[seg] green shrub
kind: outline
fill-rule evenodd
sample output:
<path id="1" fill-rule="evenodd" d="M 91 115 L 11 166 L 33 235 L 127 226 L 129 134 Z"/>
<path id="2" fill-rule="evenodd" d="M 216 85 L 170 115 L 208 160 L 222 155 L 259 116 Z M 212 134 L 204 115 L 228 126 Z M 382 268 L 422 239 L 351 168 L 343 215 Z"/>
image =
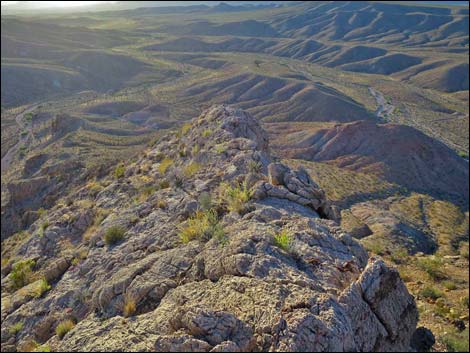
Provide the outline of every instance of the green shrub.
<path id="1" fill-rule="evenodd" d="M 450 333 L 443 336 L 442 340 L 446 347 L 448 352 L 469 352 L 469 330 L 467 327 L 465 330 L 459 333 Z"/>
<path id="2" fill-rule="evenodd" d="M 192 176 L 200 170 L 201 166 L 202 165 L 196 162 L 191 162 L 190 164 L 186 166 L 183 172 L 185 176 L 186 177 L 188 178 Z"/>
<path id="3" fill-rule="evenodd" d="M 165 174 L 169 167 L 173 164 L 173 160 L 169 158 L 166 158 L 161 161 L 159 166 L 158 169 L 161 174 Z"/>
<path id="4" fill-rule="evenodd" d="M 33 267 L 35 266 L 35 262 L 32 260 L 25 260 L 16 263 L 13 265 L 12 270 L 10 274 L 10 278 L 12 282 L 15 289 L 21 288 L 25 286 L 30 283 L 33 277 Z"/>
<path id="5" fill-rule="evenodd" d="M 70 331 L 75 327 L 75 322 L 69 319 L 68 319 L 59 323 L 57 327 L 56 328 L 56 332 L 57 336 L 61 339 Z"/>
<path id="6" fill-rule="evenodd" d="M 117 166 L 116 167 L 114 173 L 116 179 L 119 179 L 123 177 L 125 172 L 125 167 L 123 163 L 121 163 Z"/>
<path id="7" fill-rule="evenodd" d="M 436 288 L 431 286 L 426 286 L 426 287 L 422 289 L 419 293 L 422 297 L 435 300 L 444 296 L 443 292 Z"/>
<path id="8" fill-rule="evenodd" d="M 453 290 L 457 289 L 457 286 L 454 281 L 450 281 L 446 280 L 448 281 L 443 281 L 442 284 L 445 288 L 449 290 Z"/>
<path id="9" fill-rule="evenodd" d="M 51 286 L 50 286 L 45 278 L 41 279 L 37 287 L 34 291 L 34 297 L 38 298 L 42 296 L 43 294 L 51 289 Z"/>
<path id="10" fill-rule="evenodd" d="M 48 228 L 50 224 L 49 221 L 46 221 L 42 223 L 40 227 L 41 231 L 42 234 L 47 228 Z"/>
<path id="11" fill-rule="evenodd" d="M 222 154 L 223 153 L 227 150 L 227 146 L 224 144 L 217 144 L 214 148 L 214 149 L 218 154 Z"/>
<path id="12" fill-rule="evenodd" d="M 200 147 L 199 145 L 195 145 L 195 147 L 194 145 L 191 152 L 192 156 L 193 156 L 197 155 L 200 151 Z"/>
<path id="13" fill-rule="evenodd" d="M 417 263 L 418 267 L 424 271 L 432 278 L 435 280 L 439 280 L 446 279 L 447 276 L 443 269 L 444 267 L 444 261 L 439 257 L 435 255 L 419 259 Z"/>
<path id="14" fill-rule="evenodd" d="M 44 345 L 40 345 L 34 349 L 34 352 L 51 352 L 51 347 L 47 344 L 42 344 Z"/>
<path id="15" fill-rule="evenodd" d="M 245 209 L 246 204 L 251 198 L 253 194 L 252 190 L 248 188 L 246 183 L 243 183 L 237 186 L 233 187 L 227 183 L 221 183 L 219 189 L 219 195 L 222 202 L 225 202 L 229 211 L 234 212 L 242 213 Z"/>
<path id="16" fill-rule="evenodd" d="M 15 335 L 21 331 L 24 325 L 24 323 L 22 322 L 18 322 L 9 327 L 8 331 L 10 335 Z"/>
<path id="17" fill-rule="evenodd" d="M 181 133 L 182 135 L 186 135 L 189 131 L 191 129 L 192 125 L 192 124 L 188 122 L 184 124 L 183 124 L 181 128 Z"/>
<path id="18" fill-rule="evenodd" d="M 284 229 L 279 232 L 280 233 L 274 235 L 274 245 L 287 252 L 290 252 L 292 247 L 292 237 L 290 233 L 285 229 Z"/>
<path id="19" fill-rule="evenodd" d="M 126 230 L 122 227 L 117 225 L 111 227 L 107 229 L 104 235 L 104 240 L 107 245 L 113 245 L 124 239 L 125 234 Z"/>
<path id="20" fill-rule="evenodd" d="M 212 135 L 213 131 L 210 129 L 205 129 L 202 133 L 202 137 L 206 138 Z"/>
<path id="21" fill-rule="evenodd" d="M 222 227 L 218 221 L 217 212 L 213 209 L 206 211 L 197 211 L 187 222 L 185 226 L 180 229 L 179 236 L 182 242 L 183 243 L 187 243 L 195 239 L 203 240 L 207 240 L 211 238 L 211 237 L 215 237 L 220 240 L 224 237 L 224 232 Z"/>

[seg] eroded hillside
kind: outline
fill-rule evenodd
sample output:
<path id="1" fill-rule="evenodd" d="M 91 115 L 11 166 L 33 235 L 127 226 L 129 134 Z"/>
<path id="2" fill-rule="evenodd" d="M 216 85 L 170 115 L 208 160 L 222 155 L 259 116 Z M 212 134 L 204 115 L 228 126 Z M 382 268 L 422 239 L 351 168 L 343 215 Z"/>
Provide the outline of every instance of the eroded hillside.
<path id="1" fill-rule="evenodd" d="M 167 135 L 135 162 L 120 167 L 111 175 L 77 189 L 40 218 L 10 248 L 8 265 L 2 268 L 2 350 L 36 346 L 68 351 L 98 350 L 165 351 L 172 349 L 199 351 L 219 350 L 332 351 L 408 349 L 418 318 L 417 307 L 396 271 L 377 258 L 368 258 L 365 249 L 337 226 L 339 213 L 304 169 L 294 170 L 272 159 L 267 134 L 249 114 L 229 107 L 217 106 L 207 111 L 176 135 Z M 13 329 L 18 322 L 22 323 L 20 329 Z"/>

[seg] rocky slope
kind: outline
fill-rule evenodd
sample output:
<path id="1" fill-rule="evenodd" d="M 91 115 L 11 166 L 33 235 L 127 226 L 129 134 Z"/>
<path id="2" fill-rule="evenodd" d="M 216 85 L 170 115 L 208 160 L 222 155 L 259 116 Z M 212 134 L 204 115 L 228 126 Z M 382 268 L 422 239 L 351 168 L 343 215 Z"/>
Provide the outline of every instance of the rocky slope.
<path id="1" fill-rule="evenodd" d="M 418 318 L 417 308 L 395 269 L 387 267 L 380 258 L 369 258 L 364 249 L 337 226 L 339 212 L 327 200 L 324 193 L 303 169 L 293 171 L 270 155 L 268 135 L 249 114 L 226 106 L 214 106 L 177 134 L 164 137 L 136 162 L 118 167 L 114 175 L 92 182 L 76 190 L 35 222 L 9 252 L 10 261 L 2 270 L 2 351 L 12 351 L 43 344 L 57 351 L 399 351 L 409 349 Z M 28 259 L 34 260 L 24 282 L 18 285 L 19 262 Z M 60 339 L 55 330 L 65 319 L 76 323 Z M 111 242 L 111 228 L 121 236 Z M 44 278 L 52 288 L 44 286 Z M 13 329 L 21 321 L 22 327 Z"/>
<path id="2" fill-rule="evenodd" d="M 302 131 L 293 133 L 290 138 L 291 142 L 280 151 L 284 157 L 316 161 L 326 161 L 347 169 L 380 175 L 386 180 L 406 187 L 411 190 L 418 191 L 423 191 L 441 198 L 453 200 L 460 200 L 467 206 L 469 189 L 468 176 L 468 163 L 443 144 L 427 136 L 414 128 L 402 125 L 389 123 L 385 124 L 378 124 L 368 121 L 358 121 L 319 130 L 311 134 L 306 134 Z"/>

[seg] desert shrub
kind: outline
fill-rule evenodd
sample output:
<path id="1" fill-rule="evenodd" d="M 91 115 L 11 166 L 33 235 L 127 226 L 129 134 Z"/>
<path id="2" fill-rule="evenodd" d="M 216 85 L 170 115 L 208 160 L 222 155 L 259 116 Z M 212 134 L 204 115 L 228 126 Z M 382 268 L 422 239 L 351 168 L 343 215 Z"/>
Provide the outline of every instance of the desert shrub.
<path id="1" fill-rule="evenodd" d="M 181 128 L 181 133 L 182 135 L 186 135 L 189 131 L 191 129 L 192 125 L 192 124 L 188 122 L 184 124 L 183 124 Z"/>
<path id="2" fill-rule="evenodd" d="M 116 179 L 119 179 L 123 177 L 125 172 L 125 168 L 123 163 L 121 163 L 117 165 L 114 171 L 114 175 Z"/>
<path id="3" fill-rule="evenodd" d="M 459 252 L 460 256 L 468 260 L 469 258 L 469 243 L 467 242 L 461 242 L 459 248 Z"/>
<path id="4" fill-rule="evenodd" d="M 193 156 L 197 155 L 200 151 L 200 147 L 197 143 L 195 146 L 194 145 L 191 151 L 192 156 Z"/>
<path id="5" fill-rule="evenodd" d="M 287 252 L 291 252 L 292 242 L 292 236 L 285 228 L 278 233 L 274 235 L 274 245 Z"/>
<path id="6" fill-rule="evenodd" d="M 226 203 L 227 209 L 232 212 L 232 211 L 236 212 L 241 213 L 245 210 L 245 205 L 251 198 L 253 194 L 252 190 L 248 188 L 246 183 L 243 183 L 237 186 L 232 187 L 229 183 L 221 183 L 219 189 L 219 196 L 222 202 Z"/>
<path id="7" fill-rule="evenodd" d="M 206 129 L 202 132 L 201 136 L 202 134 L 202 137 L 206 138 L 212 135 L 213 131 L 210 129 Z"/>
<path id="8" fill-rule="evenodd" d="M 440 280 L 448 278 L 443 269 L 444 265 L 444 261 L 438 256 L 434 255 L 428 257 L 422 258 L 417 261 L 417 264 L 419 268 L 427 273 L 432 279 L 436 280 Z"/>
<path id="9" fill-rule="evenodd" d="M 443 281 L 442 284 L 444 287 L 445 288 L 449 290 L 453 290 L 457 289 L 457 286 L 455 282 L 447 280 L 448 281 Z"/>
<path id="10" fill-rule="evenodd" d="M 165 174 L 169 167 L 173 164 L 173 160 L 169 158 L 166 158 L 161 161 L 159 166 L 158 169 L 161 174 Z"/>
<path id="11" fill-rule="evenodd" d="M 157 188 L 154 186 L 144 186 L 140 191 L 140 195 L 138 198 L 138 200 L 142 202 L 146 200 L 151 196 L 157 191 Z"/>
<path id="12" fill-rule="evenodd" d="M 256 173 L 256 174 L 261 172 L 262 168 L 262 164 L 260 162 L 253 160 L 249 160 L 248 165 L 248 170 L 252 173 Z"/>
<path id="13" fill-rule="evenodd" d="M 107 245 L 113 245 L 124 239 L 125 233 L 126 232 L 124 228 L 120 226 L 116 225 L 107 229 L 104 235 L 104 240 Z"/>
<path id="14" fill-rule="evenodd" d="M 91 181 L 87 186 L 88 189 L 90 193 L 90 195 L 94 197 L 95 196 L 105 188 L 102 185 L 95 181 Z"/>
<path id="15" fill-rule="evenodd" d="M 386 252 L 387 247 L 385 243 L 382 239 L 364 239 L 362 243 L 368 251 L 374 254 L 378 255 L 383 256 Z"/>
<path id="16" fill-rule="evenodd" d="M 400 247 L 393 250 L 392 249 L 391 255 L 391 259 L 394 263 L 399 264 L 405 263 L 407 259 L 408 255 L 408 253 L 407 249 L 403 247 Z"/>
<path id="17" fill-rule="evenodd" d="M 443 336 L 442 340 L 446 347 L 448 352 L 469 352 L 469 328 L 467 327 L 464 331 L 457 333 L 449 333 Z"/>
<path id="18" fill-rule="evenodd" d="M 183 158 L 187 156 L 188 154 L 188 152 L 186 148 L 182 147 L 183 148 L 180 148 L 178 152 L 179 156 Z"/>
<path id="19" fill-rule="evenodd" d="M 224 153 L 227 149 L 227 146 L 224 144 L 217 144 L 214 148 L 215 151 L 220 154 Z"/>
<path id="20" fill-rule="evenodd" d="M 170 187 L 170 184 L 168 180 L 164 179 L 160 181 L 159 184 L 160 189 L 165 189 Z"/>
<path id="21" fill-rule="evenodd" d="M 32 351 L 35 352 L 51 352 L 51 347 L 47 344 L 42 344 L 44 345 L 39 345 Z"/>
<path id="22" fill-rule="evenodd" d="M 10 335 L 15 335 L 21 331 L 24 325 L 24 323 L 22 322 L 18 322 L 9 327 L 8 331 Z"/>
<path id="23" fill-rule="evenodd" d="M 439 298 L 443 297 L 444 293 L 437 288 L 430 286 L 425 286 L 419 293 L 420 295 L 425 298 L 436 300 Z"/>
<path id="24" fill-rule="evenodd" d="M 42 296 L 43 294 L 51 289 L 51 287 L 45 278 L 42 278 L 39 282 L 39 283 L 36 289 L 35 287 L 34 293 L 34 297 L 38 298 Z"/>
<path id="25" fill-rule="evenodd" d="M 191 241 L 196 239 L 203 240 L 207 240 L 211 238 L 211 237 L 215 237 L 220 240 L 224 237 L 223 230 L 222 226 L 219 224 L 218 219 L 217 212 L 213 209 L 206 211 L 198 211 L 186 222 L 185 226 L 180 229 L 179 236 L 183 244 Z"/>
<path id="26" fill-rule="evenodd" d="M 44 235 L 44 232 L 50 225 L 49 221 L 44 221 L 46 222 L 41 223 L 39 227 L 38 235 L 41 237 Z"/>
<path id="27" fill-rule="evenodd" d="M 32 260 L 25 260 L 16 263 L 13 265 L 12 270 L 10 274 L 10 278 L 13 284 L 13 287 L 16 289 L 23 287 L 30 283 L 33 277 L 33 267 L 35 266 L 35 262 Z"/>
<path id="28" fill-rule="evenodd" d="M 157 207 L 161 209 L 163 209 L 167 208 L 167 202 L 165 200 L 161 199 L 157 201 Z"/>
<path id="29" fill-rule="evenodd" d="M 196 162 L 191 162 L 190 164 L 186 166 L 183 173 L 184 173 L 185 177 L 189 178 L 199 171 L 202 165 Z"/>
<path id="30" fill-rule="evenodd" d="M 59 323 L 56 328 L 56 332 L 57 336 L 61 339 L 70 331 L 75 327 L 75 322 L 72 320 L 70 318 Z"/>
<path id="31" fill-rule="evenodd" d="M 41 218 L 46 212 L 46 210 L 45 209 L 41 207 L 42 208 L 40 208 L 36 211 L 39 218 Z"/>
<path id="32" fill-rule="evenodd" d="M 134 298 L 130 295 L 126 295 L 124 299 L 123 310 L 123 314 L 125 317 L 129 317 L 133 315 L 136 311 L 136 302 Z"/>

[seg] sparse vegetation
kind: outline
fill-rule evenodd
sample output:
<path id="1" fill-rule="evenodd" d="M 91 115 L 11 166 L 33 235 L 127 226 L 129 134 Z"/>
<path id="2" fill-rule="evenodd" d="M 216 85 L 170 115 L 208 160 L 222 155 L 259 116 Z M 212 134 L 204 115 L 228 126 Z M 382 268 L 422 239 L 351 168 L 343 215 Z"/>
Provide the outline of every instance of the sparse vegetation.
<path id="1" fill-rule="evenodd" d="M 121 163 L 117 165 L 114 171 L 114 175 L 116 179 L 119 179 L 123 177 L 125 172 L 125 167 L 123 163 Z"/>
<path id="2" fill-rule="evenodd" d="M 192 156 L 196 156 L 200 151 L 200 147 L 197 143 L 196 145 L 194 145 L 191 151 Z"/>
<path id="3" fill-rule="evenodd" d="M 183 136 L 187 134 L 191 128 L 192 126 L 193 125 L 189 122 L 185 123 L 184 123 L 181 128 L 181 133 Z"/>
<path id="4" fill-rule="evenodd" d="M 431 286 L 426 286 L 420 291 L 420 295 L 425 298 L 435 300 L 444 296 L 443 292 L 436 288 Z"/>
<path id="5" fill-rule="evenodd" d="M 172 159 L 168 158 L 164 158 L 160 163 L 158 169 L 161 174 L 165 174 L 168 169 L 174 162 Z"/>
<path id="6" fill-rule="evenodd" d="M 223 233 L 223 229 L 218 220 L 217 212 L 213 209 L 205 211 L 198 211 L 192 216 L 180 230 L 179 235 L 182 243 L 187 243 L 191 241 L 196 239 L 201 240 L 207 240 L 213 237 L 220 239 L 224 237 Z"/>
<path id="7" fill-rule="evenodd" d="M 206 138 L 212 135 L 213 131 L 210 129 L 206 129 L 204 130 L 203 130 L 202 134 L 201 132 L 202 137 Z"/>
<path id="8" fill-rule="evenodd" d="M 123 310 L 123 314 L 125 317 L 129 317 L 133 315 L 136 311 L 136 302 L 134 298 L 131 295 L 127 294 L 124 298 Z"/>
<path id="9" fill-rule="evenodd" d="M 287 252 L 290 252 L 292 247 L 292 236 L 287 229 L 282 229 L 279 233 L 275 234 L 274 235 L 274 245 Z"/>
<path id="10" fill-rule="evenodd" d="M 164 179 L 160 181 L 159 184 L 160 189 L 166 189 L 170 187 L 170 184 L 168 180 Z"/>
<path id="11" fill-rule="evenodd" d="M 248 165 L 248 170 L 252 173 L 256 173 L 254 174 L 260 173 L 262 169 L 262 165 L 260 162 L 253 160 L 249 160 Z"/>
<path id="12" fill-rule="evenodd" d="M 56 332 L 57 336 L 61 339 L 70 331 L 76 326 L 75 322 L 72 320 L 70 318 L 59 323 L 56 328 Z"/>
<path id="13" fill-rule="evenodd" d="M 34 350 L 34 352 L 51 352 L 51 348 L 48 344 L 44 344 L 42 345 L 38 345 Z"/>
<path id="14" fill-rule="evenodd" d="M 157 202 L 157 207 L 161 209 L 166 209 L 167 207 L 167 202 L 165 200 L 161 199 L 160 198 Z"/>
<path id="15" fill-rule="evenodd" d="M 34 296 L 37 298 L 41 297 L 43 294 L 51 289 L 51 287 L 45 278 L 41 278 L 43 279 L 40 279 L 37 287 L 34 291 L 35 291 Z"/>
<path id="16" fill-rule="evenodd" d="M 124 239 L 126 230 L 123 227 L 116 225 L 107 229 L 104 235 L 104 240 L 107 245 L 114 245 Z"/>
<path id="17" fill-rule="evenodd" d="M 15 289 L 18 289 L 25 286 L 31 282 L 33 278 L 33 269 L 36 263 L 32 260 L 25 260 L 16 263 L 13 265 L 12 270 L 10 274 L 10 278 Z"/>
<path id="18" fill-rule="evenodd" d="M 24 323 L 20 321 L 12 325 L 8 330 L 9 334 L 11 335 L 15 335 L 21 331 L 23 329 Z"/>
<path id="19" fill-rule="evenodd" d="M 444 262 L 440 257 L 436 255 L 432 255 L 424 258 L 418 259 L 417 263 L 420 268 L 428 274 L 431 278 L 435 280 L 439 280 L 446 279 L 447 275 L 444 270 Z"/>
<path id="20" fill-rule="evenodd" d="M 469 329 L 468 327 L 462 332 L 455 332 L 444 335 L 443 340 L 448 352 L 469 352 Z"/>
<path id="21" fill-rule="evenodd" d="M 196 173 L 201 169 L 201 164 L 200 164 L 196 162 L 192 162 L 186 166 L 183 173 L 184 173 L 185 177 L 188 178 L 192 176 Z"/>
<path id="22" fill-rule="evenodd" d="M 245 209 L 246 204 L 251 198 L 254 192 L 248 187 L 246 183 L 243 183 L 236 186 L 232 186 L 227 183 L 221 183 L 219 189 L 219 197 L 222 203 L 226 203 L 227 209 L 231 212 L 235 212 L 242 213 Z"/>

